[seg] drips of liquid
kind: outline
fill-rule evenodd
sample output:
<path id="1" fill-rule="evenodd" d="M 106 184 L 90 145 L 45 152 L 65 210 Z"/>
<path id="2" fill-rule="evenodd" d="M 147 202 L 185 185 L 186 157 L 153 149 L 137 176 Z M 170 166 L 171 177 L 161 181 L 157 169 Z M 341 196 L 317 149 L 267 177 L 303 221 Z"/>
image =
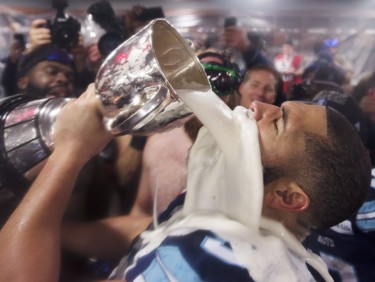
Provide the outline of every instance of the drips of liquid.
<path id="1" fill-rule="evenodd" d="M 257 281 L 313 281 L 306 267 L 305 261 L 313 266 L 322 276 L 327 281 L 332 281 L 325 265 L 319 257 L 306 251 L 291 233 L 284 228 L 282 224 L 261 217 L 263 197 L 263 180 L 257 129 L 256 122 L 252 118 L 252 112 L 242 107 L 237 107 L 233 112 L 212 92 L 178 91 L 178 96 L 194 113 L 202 122 L 205 126 L 200 131 L 197 139 L 192 148 L 189 156 L 186 200 L 183 209 L 175 214 L 169 221 L 160 225 L 154 230 L 145 233 L 141 236 L 147 246 L 141 250 L 137 256 L 142 256 L 158 246 L 168 235 L 184 235 L 198 229 L 211 230 L 230 243 L 234 253 L 232 260 L 248 269 L 252 277 Z"/>
<path id="2" fill-rule="evenodd" d="M 258 139 L 258 131 L 255 121 L 251 118 L 252 112 L 242 107 L 238 107 L 233 111 L 212 92 L 178 92 L 179 98 L 189 107 L 205 126 L 199 133 L 198 137 L 189 154 L 187 189 L 187 194 L 183 213 L 187 215 L 200 210 L 220 212 L 252 229 L 258 230 L 263 198 L 263 186 L 262 169 Z"/>

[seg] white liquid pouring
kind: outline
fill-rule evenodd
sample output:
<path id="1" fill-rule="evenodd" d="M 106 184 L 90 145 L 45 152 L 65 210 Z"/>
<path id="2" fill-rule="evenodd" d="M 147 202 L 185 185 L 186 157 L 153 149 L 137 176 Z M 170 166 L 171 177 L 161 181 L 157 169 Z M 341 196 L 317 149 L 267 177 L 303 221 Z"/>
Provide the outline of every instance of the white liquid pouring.
<path id="1" fill-rule="evenodd" d="M 191 150 L 189 155 L 187 189 L 187 194 L 183 211 L 187 215 L 199 210 L 220 212 L 252 229 L 258 230 L 263 198 L 262 168 L 258 140 L 258 130 L 255 122 L 249 122 L 251 112 L 242 107 L 237 107 L 234 112 L 212 92 L 196 93 L 189 93 L 179 92 L 179 96 L 184 103 L 193 110 L 195 114 L 205 126 L 199 133 L 198 137 Z"/>
<path id="2" fill-rule="evenodd" d="M 315 268 L 327 282 L 332 280 L 323 261 L 317 256 L 305 250 L 292 234 L 279 223 L 261 217 L 263 197 L 263 180 L 257 129 L 256 122 L 251 118 L 252 112 L 242 107 L 237 107 L 233 112 L 212 92 L 179 91 L 178 96 L 194 113 L 201 120 L 205 127 L 200 130 L 198 137 L 191 150 L 189 158 L 186 200 L 183 209 L 175 214 L 168 222 L 161 224 L 155 230 L 142 233 L 142 238 L 147 245 L 136 257 L 146 254 L 155 248 L 169 235 L 184 235 L 198 229 L 212 230 L 231 243 L 234 253 L 232 260 L 247 268 L 255 281 L 314 281 L 306 268 L 305 261 Z"/>

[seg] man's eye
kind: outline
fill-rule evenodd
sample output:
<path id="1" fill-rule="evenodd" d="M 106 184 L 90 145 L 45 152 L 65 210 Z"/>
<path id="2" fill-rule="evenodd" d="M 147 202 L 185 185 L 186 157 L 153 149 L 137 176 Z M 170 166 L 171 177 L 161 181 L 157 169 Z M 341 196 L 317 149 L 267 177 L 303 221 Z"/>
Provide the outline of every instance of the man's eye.
<path id="1" fill-rule="evenodd" d="M 57 74 L 58 71 L 54 68 L 48 67 L 50 68 L 46 68 L 45 71 L 47 74 L 53 75 Z"/>

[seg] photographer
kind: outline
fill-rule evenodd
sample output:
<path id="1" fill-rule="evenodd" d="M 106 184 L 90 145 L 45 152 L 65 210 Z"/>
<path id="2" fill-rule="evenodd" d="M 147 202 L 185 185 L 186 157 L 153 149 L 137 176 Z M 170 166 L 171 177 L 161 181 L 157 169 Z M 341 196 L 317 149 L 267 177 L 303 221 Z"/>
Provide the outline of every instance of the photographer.
<path id="1" fill-rule="evenodd" d="M 79 38 L 77 44 L 71 48 L 69 52 L 73 57 L 75 69 L 74 69 L 76 77 L 74 84 L 79 90 L 85 87 L 94 80 L 97 68 L 101 65 L 102 59 L 99 53 L 95 52 L 95 48 L 88 49 L 84 46 L 82 37 L 79 33 Z M 51 29 L 47 27 L 47 19 L 37 19 L 32 22 L 29 32 L 29 38 L 28 43 L 26 49 L 26 55 L 41 45 L 53 43 Z M 91 55 L 92 52 L 95 55 Z"/>
<path id="2" fill-rule="evenodd" d="M 220 41 L 226 48 L 228 47 L 241 53 L 242 58 L 246 66 L 246 71 L 257 65 L 272 65 L 272 61 L 263 53 L 263 50 L 259 49 L 259 44 L 250 40 L 248 33 L 245 28 L 242 27 L 235 24 L 231 25 L 224 26 L 224 32 L 220 36 Z"/>
<path id="3" fill-rule="evenodd" d="M 88 16 L 91 16 L 94 23 L 98 25 L 106 34 L 98 36 L 97 46 L 103 58 L 107 56 L 112 51 L 132 35 L 134 34 L 146 25 L 152 20 L 158 18 L 164 18 L 164 13 L 162 7 L 154 7 L 148 8 L 138 5 L 133 6 L 132 9 L 125 11 L 124 15 L 117 16 L 109 1 L 105 0 L 101 0 L 94 3 L 88 7 L 87 12 Z M 88 21 L 89 25 L 93 22 Z"/>
<path id="4" fill-rule="evenodd" d="M 10 47 L 9 56 L 1 60 L 5 66 L 3 72 L 2 71 L 1 83 L 3 87 L 5 92 L 5 96 L 9 96 L 13 95 L 17 93 L 17 83 L 15 78 L 17 74 L 17 68 L 18 62 L 25 48 L 24 35 L 19 33 L 15 33 L 13 37 L 13 41 Z"/>

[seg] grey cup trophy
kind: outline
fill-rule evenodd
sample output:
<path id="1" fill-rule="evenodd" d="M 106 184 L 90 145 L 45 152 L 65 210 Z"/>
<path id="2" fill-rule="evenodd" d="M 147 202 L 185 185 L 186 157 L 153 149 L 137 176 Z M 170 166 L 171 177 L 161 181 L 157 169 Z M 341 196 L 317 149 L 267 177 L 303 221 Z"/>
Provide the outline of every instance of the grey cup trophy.
<path id="1" fill-rule="evenodd" d="M 165 19 L 156 19 L 119 46 L 106 58 L 98 72 L 95 83 L 98 102 L 98 109 L 103 115 L 103 121 L 107 129 L 114 135 L 123 135 L 127 134 L 144 135 L 159 131 L 164 131 L 181 125 L 193 116 L 191 112 L 178 98 L 176 94 L 177 89 L 208 91 L 210 86 L 204 70 L 194 52 L 189 45 Z M 53 134 L 54 122 L 60 110 L 68 100 L 63 98 L 54 98 L 35 100 L 23 95 L 17 95 L 0 101 L 1 130 L 0 145 L 1 149 L 0 164 L 0 205 L 5 201 L 21 197 L 27 189 L 30 181 L 38 174 L 43 164 L 43 160 L 49 156 L 53 149 Z"/>
<path id="2" fill-rule="evenodd" d="M 176 91 L 180 89 L 207 91 L 211 88 L 204 70 L 194 52 L 189 45 L 168 22 L 163 19 L 157 19 L 126 41 L 110 54 L 102 65 L 97 75 L 95 83 L 97 93 L 100 99 L 100 109 L 103 114 L 106 127 L 115 135 L 130 134 L 138 134 L 145 135 L 152 132 L 161 131 L 180 125 L 187 121 L 192 115 L 191 111 L 177 98 Z"/>

